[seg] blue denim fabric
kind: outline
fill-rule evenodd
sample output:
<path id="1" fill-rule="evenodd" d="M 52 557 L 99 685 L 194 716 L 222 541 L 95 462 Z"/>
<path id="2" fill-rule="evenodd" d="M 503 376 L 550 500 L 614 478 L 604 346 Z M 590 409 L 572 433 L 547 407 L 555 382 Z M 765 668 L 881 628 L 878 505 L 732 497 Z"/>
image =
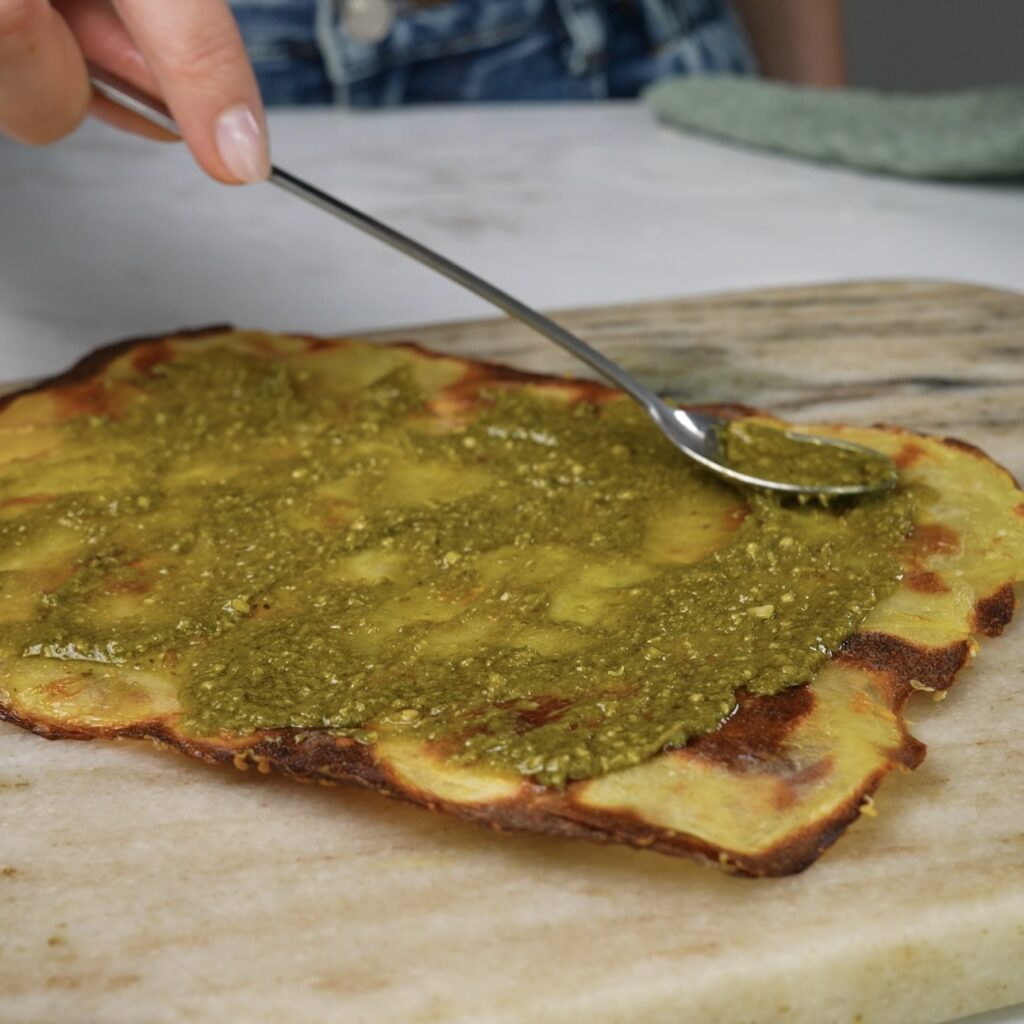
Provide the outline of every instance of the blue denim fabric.
<path id="1" fill-rule="evenodd" d="M 241 0 L 232 4 L 268 104 L 344 104 L 367 107 L 430 102 L 560 100 L 632 97 L 653 80 L 674 74 L 753 71 L 753 58 L 745 39 L 724 0 L 450 0 L 425 6 L 396 0 L 397 16 L 389 36 L 375 44 L 356 40 L 343 32 L 337 0 Z"/>

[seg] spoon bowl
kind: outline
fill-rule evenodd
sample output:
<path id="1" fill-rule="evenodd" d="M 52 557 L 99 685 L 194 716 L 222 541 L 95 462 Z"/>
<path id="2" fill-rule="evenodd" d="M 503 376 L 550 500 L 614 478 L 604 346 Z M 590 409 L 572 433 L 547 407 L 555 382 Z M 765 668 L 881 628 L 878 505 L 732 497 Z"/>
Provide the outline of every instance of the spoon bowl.
<path id="1" fill-rule="evenodd" d="M 691 458 L 715 473 L 737 484 L 765 488 L 788 494 L 811 494 L 823 497 L 844 497 L 883 492 L 893 488 L 898 481 L 898 470 L 890 458 L 879 451 L 852 442 L 801 433 L 793 430 L 761 427 L 779 436 L 775 447 L 789 449 L 789 463 L 808 463 L 811 452 L 816 456 L 813 461 L 821 466 L 821 475 L 811 479 L 771 479 L 744 470 L 742 461 L 737 464 L 730 457 L 726 436 L 734 421 L 707 413 L 671 407 L 662 402 L 666 416 L 659 408 L 656 420 L 663 433 Z M 848 459 L 856 459 L 863 469 L 863 479 L 853 482 L 840 480 L 835 470 Z M 778 461 L 784 465 L 787 460 L 784 454 Z"/>

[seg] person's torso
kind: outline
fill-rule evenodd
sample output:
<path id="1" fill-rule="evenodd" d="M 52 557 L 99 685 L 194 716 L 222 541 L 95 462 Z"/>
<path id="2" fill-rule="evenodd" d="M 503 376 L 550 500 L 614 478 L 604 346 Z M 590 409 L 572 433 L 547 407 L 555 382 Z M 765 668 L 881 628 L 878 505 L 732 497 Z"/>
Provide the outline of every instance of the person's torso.
<path id="1" fill-rule="evenodd" d="M 424 102 L 593 99 L 634 96 L 650 81 L 673 74 L 748 72 L 754 68 L 750 50 L 729 8 L 719 0 L 247 0 L 232 4 L 268 104 L 341 102 L 360 107 Z"/>

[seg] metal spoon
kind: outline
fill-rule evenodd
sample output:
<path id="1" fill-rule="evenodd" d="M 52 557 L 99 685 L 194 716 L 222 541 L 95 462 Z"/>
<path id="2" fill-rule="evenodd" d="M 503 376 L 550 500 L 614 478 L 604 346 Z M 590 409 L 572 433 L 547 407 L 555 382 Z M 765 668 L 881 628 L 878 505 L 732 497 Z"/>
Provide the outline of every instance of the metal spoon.
<path id="1" fill-rule="evenodd" d="M 621 367 L 553 321 L 469 271 L 419 243 L 280 168 L 273 165 L 268 180 L 276 186 L 359 229 L 451 279 L 559 345 L 627 393 L 643 407 L 666 437 L 688 456 L 715 473 L 734 482 L 794 494 L 847 496 L 892 488 L 897 478 L 895 466 L 884 454 L 851 443 L 783 431 L 795 445 L 825 446 L 855 452 L 867 459 L 881 460 L 880 479 L 867 484 L 801 484 L 749 475 L 730 466 L 725 459 L 722 432 L 728 421 L 720 417 L 670 406 Z M 90 78 L 96 93 L 176 136 L 182 134 L 166 107 L 105 70 L 90 65 Z"/>

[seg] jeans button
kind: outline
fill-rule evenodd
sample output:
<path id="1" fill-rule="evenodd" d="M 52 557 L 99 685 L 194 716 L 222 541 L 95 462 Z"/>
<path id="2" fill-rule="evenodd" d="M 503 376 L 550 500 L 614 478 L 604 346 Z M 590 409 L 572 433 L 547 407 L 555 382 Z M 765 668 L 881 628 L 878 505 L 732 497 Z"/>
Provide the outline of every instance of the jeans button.
<path id="1" fill-rule="evenodd" d="M 361 42 L 371 44 L 380 42 L 390 34 L 396 15 L 394 0 L 336 0 L 342 29 L 351 39 Z"/>

